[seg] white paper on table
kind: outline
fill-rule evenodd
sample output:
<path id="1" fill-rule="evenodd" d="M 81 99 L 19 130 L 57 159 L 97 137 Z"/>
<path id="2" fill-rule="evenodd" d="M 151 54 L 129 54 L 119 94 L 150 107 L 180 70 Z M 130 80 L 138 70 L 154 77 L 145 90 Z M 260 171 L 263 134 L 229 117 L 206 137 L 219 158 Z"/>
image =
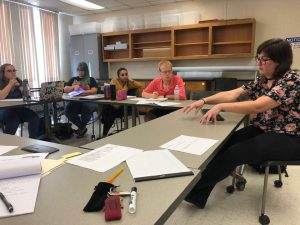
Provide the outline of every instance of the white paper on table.
<path id="1" fill-rule="evenodd" d="M 75 99 L 87 99 L 91 100 L 96 99 L 102 99 L 104 98 L 104 94 L 93 94 L 95 95 L 80 96 L 74 96 L 70 98 Z"/>
<path id="2" fill-rule="evenodd" d="M 179 151 L 192 154 L 201 155 L 204 153 L 211 147 L 219 141 L 217 140 L 205 138 L 193 137 L 192 136 L 180 135 L 174 139 L 160 146 L 162 148 Z"/>
<path id="3" fill-rule="evenodd" d="M 167 150 L 153 150 L 151 151 L 145 151 L 138 154 L 126 160 L 127 164 L 134 179 L 136 181 L 150 180 L 157 179 L 172 177 L 191 175 L 194 173 L 189 169 L 180 161 L 172 154 Z"/>
<path id="4" fill-rule="evenodd" d="M 7 209 L 4 204 L 0 204 L 0 217 L 7 217 L 21 214 L 25 214 L 34 212 L 35 205 L 40 181 L 41 174 L 41 160 L 47 156 L 47 153 L 36 153 L 32 154 L 28 154 L 12 156 L 0 156 L 0 169 L 2 179 L 0 181 L 0 190 L 4 195 L 8 201 L 12 204 L 13 208 L 13 212 L 10 213 Z"/>
<path id="5" fill-rule="evenodd" d="M 1 101 L 4 102 L 22 102 L 23 100 L 23 98 L 17 98 L 15 99 L 4 99 L 0 100 L 1 103 Z"/>
<path id="6" fill-rule="evenodd" d="M 130 100 L 139 101 L 145 100 L 145 98 L 139 97 L 133 97 L 135 98 L 130 98 Z"/>
<path id="7" fill-rule="evenodd" d="M 164 102 L 155 102 L 156 105 L 163 106 L 173 106 L 181 104 L 182 103 L 176 102 L 162 101 Z"/>
<path id="8" fill-rule="evenodd" d="M 12 146 L 0 145 L 0 155 L 4 154 L 20 146 Z"/>
<path id="9" fill-rule="evenodd" d="M 91 151 L 87 153 L 73 158 L 65 162 L 75 165 L 94 170 L 100 172 L 104 172 L 114 167 L 131 157 L 138 153 L 144 151 L 139 149 L 128 147 L 109 144 L 106 144 L 106 145 Z"/>

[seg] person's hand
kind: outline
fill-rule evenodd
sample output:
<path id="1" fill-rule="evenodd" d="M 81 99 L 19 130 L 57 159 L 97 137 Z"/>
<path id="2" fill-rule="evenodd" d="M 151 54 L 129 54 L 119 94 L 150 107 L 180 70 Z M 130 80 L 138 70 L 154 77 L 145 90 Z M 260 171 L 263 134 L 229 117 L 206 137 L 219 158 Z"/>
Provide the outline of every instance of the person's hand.
<path id="1" fill-rule="evenodd" d="M 81 85 L 77 83 L 74 83 L 72 84 L 73 90 L 77 90 L 81 88 Z"/>
<path id="2" fill-rule="evenodd" d="M 208 111 L 201 117 L 200 122 L 202 124 L 208 124 L 209 121 L 212 121 L 210 122 L 216 123 L 217 119 L 216 118 L 219 113 L 221 110 L 220 105 L 218 104 L 213 107 Z"/>
<path id="3" fill-rule="evenodd" d="M 152 98 L 156 98 L 155 99 L 159 97 L 159 93 L 157 92 L 153 92 L 152 94 Z"/>
<path id="4" fill-rule="evenodd" d="M 9 84 L 11 87 L 20 86 L 20 84 L 16 78 L 11 79 L 9 80 Z"/>
<path id="5" fill-rule="evenodd" d="M 195 116 L 203 106 L 204 104 L 205 103 L 201 100 L 194 102 L 184 108 L 184 112 L 188 113 L 193 109 L 195 109 Z"/>

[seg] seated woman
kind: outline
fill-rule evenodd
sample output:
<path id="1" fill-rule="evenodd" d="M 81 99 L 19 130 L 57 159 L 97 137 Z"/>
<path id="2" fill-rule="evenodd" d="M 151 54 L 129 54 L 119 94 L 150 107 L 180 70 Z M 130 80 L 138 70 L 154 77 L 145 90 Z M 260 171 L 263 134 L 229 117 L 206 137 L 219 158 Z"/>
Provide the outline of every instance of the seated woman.
<path id="1" fill-rule="evenodd" d="M 207 166 L 203 172 L 201 179 L 187 196 L 185 200 L 200 208 L 204 208 L 208 198 L 216 183 L 222 180 L 231 174 L 236 167 L 243 164 L 260 164 L 266 161 L 288 160 L 300 160 L 300 132 L 299 128 L 300 120 L 300 75 L 291 69 L 293 56 L 291 47 L 288 41 L 280 39 L 270 39 L 258 46 L 255 59 L 260 75 L 257 79 L 239 88 L 224 92 L 221 92 L 215 95 L 201 99 L 191 104 L 184 109 L 185 112 L 189 112 L 194 109 L 198 112 L 204 104 L 215 104 L 200 120 L 200 124 L 206 124 L 210 121 L 216 121 L 217 114 L 222 111 L 246 114 L 257 114 L 251 125 L 243 128 L 235 132 L 223 146 L 214 158 Z M 249 96 L 249 100 L 238 102 L 241 96 Z"/>
<path id="2" fill-rule="evenodd" d="M 142 88 L 142 84 L 129 78 L 128 72 L 126 68 L 119 68 L 117 72 L 117 78 L 113 78 L 110 83 L 116 85 L 116 91 L 123 90 L 129 91 L 133 89 L 137 89 Z M 107 136 L 108 133 L 110 129 L 113 124 L 116 117 L 122 117 L 123 115 L 123 107 L 122 107 L 115 105 L 107 105 L 103 107 L 102 116 L 102 122 L 104 125 L 103 132 L 103 136 Z"/>
<path id="3" fill-rule="evenodd" d="M 10 134 L 14 135 L 16 132 L 20 123 L 23 122 L 28 122 L 28 129 L 30 138 L 38 138 L 39 122 L 39 118 L 37 114 L 32 110 L 25 107 L 18 107 L 16 108 L 4 109 L 0 110 L 0 121 L 5 123 L 4 129 L 4 133 Z M 3 64 L 0 68 L 0 100 L 5 99 L 22 98 L 22 93 L 23 89 L 22 86 L 22 82 L 16 75 L 16 71 L 15 67 L 11 64 Z"/>
<path id="4" fill-rule="evenodd" d="M 142 93 L 142 97 L 147 98 L 157 98 L 164 97 L 173 100 L 175 99 L 174 90 L 177 84 L 179 88 L 179 100 L 186 100 L 184 83 L 181 77 L 177 75 L 174 75 L 172 69 L 172 65 L 170 61 L 160 61 L 158 65 L 159 72 L 161 77 L 156 78 L 146 87 Z M 146 113 L 144 120 L 146 122 L 174 111 L 173 109 L 168 109 L 154 108 Z"/>
<path id="5" fill-rule="evenodd" d="M 71 102 L 67 103 L 65 110 L 65 115 L 72 123 L 79 128 L 75 132 L 78 138 L 83 137 L 87 131 L 86 126 L 92 116 L 94 111 L 97 109 L 97 105 L 93 103 L 88 103 L 76 101 L 77 102 Z M 80 62 L 77 68 L 78 73 L 78 77 L 73 77 L 67 82 L 63 92 L 67 93 L 71 92 L 75 90 L 83 89 L 82 95 L 86 96 L 87 95 L 97 94 L 98 90 L 98 86 L 96 80 L 92 77 L 90 77 L 88 66 L 85 62 Z"/>

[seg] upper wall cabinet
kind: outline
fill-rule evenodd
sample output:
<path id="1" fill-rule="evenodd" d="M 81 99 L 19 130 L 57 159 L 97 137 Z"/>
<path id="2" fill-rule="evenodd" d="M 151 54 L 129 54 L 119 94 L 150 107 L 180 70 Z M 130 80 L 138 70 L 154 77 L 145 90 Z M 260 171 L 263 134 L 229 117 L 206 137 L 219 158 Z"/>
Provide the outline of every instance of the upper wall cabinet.
<path id="1" fill-rule="evenodd" d="M 147 29 L 124 32 L 103 33 L 103 58 L 105 62 L 122 61 L 158 60 L 165 59 L 177 60 L 188 59 L 213 58 L 242 57 L 253 57 L 255 30 L 255 19 L 237 19 L 235 20 L 220 20 L 206 21 L 193 25 L 178 26 L 152 29 Z"/>

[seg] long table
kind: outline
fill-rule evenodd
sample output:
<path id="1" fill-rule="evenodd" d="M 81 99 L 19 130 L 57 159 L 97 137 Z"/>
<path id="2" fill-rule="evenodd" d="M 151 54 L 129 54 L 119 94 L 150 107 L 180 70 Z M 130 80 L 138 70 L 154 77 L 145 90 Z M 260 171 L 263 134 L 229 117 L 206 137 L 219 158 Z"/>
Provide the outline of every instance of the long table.
<path id="1" fill-rule="evenodd" d="M 202 155 L 194 155 L 182 152 L 172 151 L 172 153 L 188 167 L 202 170 L 210 160 L 211 160 L 221 147 L 231 135 L 241 124 L 245 120 L 245 115 L 234 113 L 221 113 L 225 120 L 226 121 L 219 121 L 215 124 L 201 125 L 199 122 L 199 115 L 195 116 L 193 111 L 188 114 L 184 113 L 182 108 L 167 115 L 132 128 L 94 142 L 81 146 L 88 149 L 94 149 L 102 146 L 108 143 L 113 144 L 120 145 L 148 150 L 160 149 L 161 145 L 181 135 L 192 136 L 219 140 L 218 142 Z"/>
<path id="2" fill-rule="evenodd" d="M 124 198 L 123 202 L 122 217 L 120 221 L 109 222 L 112 224 L 126 224 L 130 225 L 135 224 L 163 224 L 193 187 L 199 180 L 201 175 L 199 170 L 193 168 L 194 175 L 190 176 L 180 177 L 149 181 L 135 183 L 130 173 L 126 163 L 122 164 L 104 173 L 95 172 L 91 170 L 68 164 L 56 169 L 49 175 L 41 179 L 37 200 L 34 213 L 6 218 L 0 218 L 0 224 L 11 225 L 37 225 L 41 224 L 45 225 L 80 224 L 106 224 L 104 217 L 104 212 L 100 212 L 86 213 L 82 210 L 92 194 L 94 187 L 98 182 L 107 180 L 120 168 L 124 168 L 124 172 L 115 180 L 114 185 L 120 185 L 119 190 L 128 191 L 135 185 L 138 191 L 137 200 L 137 210 L 135 214 L 128 214 L 128 198 Z M 19 148 L 8 153 L 7 155 L 25 154 L 21 147 L 33 144 L 42 144 L 52 146 L 60 149 L 60 151 L 49 155 L 49 158 L 57 159 L 65 154 L 76 151 L 87 152 L 87 149 L 81 149 L 69 146 L 52 143 L 9 135 L 1 134 L 0 139 L 2 145 L 16 145 L 20 146 Z"/>

